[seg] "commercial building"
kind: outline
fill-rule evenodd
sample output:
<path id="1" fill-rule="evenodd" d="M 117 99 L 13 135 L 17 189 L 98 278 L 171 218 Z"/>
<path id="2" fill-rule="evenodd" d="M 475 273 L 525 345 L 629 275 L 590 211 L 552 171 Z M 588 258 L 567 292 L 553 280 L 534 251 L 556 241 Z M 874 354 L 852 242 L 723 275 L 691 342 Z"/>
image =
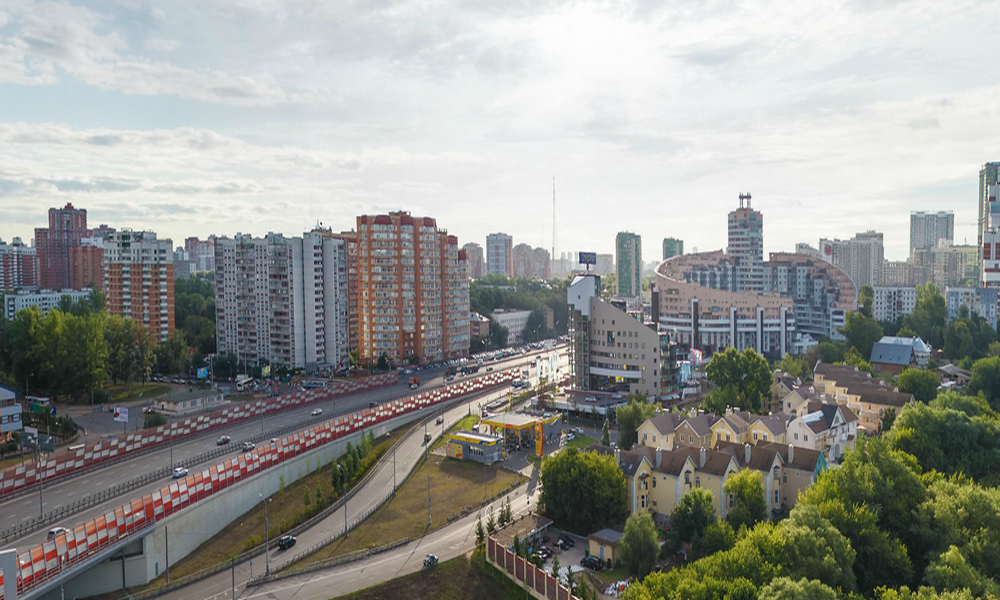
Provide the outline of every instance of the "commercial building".
<path id="1" fill-rule="evenodd" d="M 35 246 L 38 256 L 39 286 L 46 289 L 65 289 L 70 287 L 70 249 L 80 245 L 81 238 L 87 236 L 87 209 L 77 209 L 69 202 L 64 208 L 50 208 L 48 214 L 48 228 L 35 228 Z"/>
<path id="2" fill-rule="evenodd" d="M 469 460 L 489 465 L 501 461 L 504 457 L 504 447 L 501 438 L 470 431 L 459 431 L 449 435 L 445 456 L 459 460 Z"/>
<path id="3" fill-rule="evenodd" d="M 156 341 L 164 343 L 173 332 L 175 327 L 174 300 L 174 280 L 172 258 L 171 239 L 158 240 L 154 232 L 144 231 L 121 230 L 110 234 L 105 239 L 105 246 L 102 259 L 103 285 L 107 312 L 131 319 L 148 327 Z"/>
<path id="4" fill-rule="evenodd" d="M 512 276 L 546 280 L 550 278 L 551 269 L 549 251 L 542 248 L 533 248 L 527 244 L 518 244 L 512 248 Z"/>
<path id="5" fill-rule="evenodd" d="M 879 321 L 895 321 L 912 312 L 915 307 L 917 296 L 916 288 L 907 286 L 874 286 L 873 291 L 873 317 Z"/>
<path id="6" fill-rule="evenodd" d="M 395 212 L 385 215 L 364 215 L 357 218 L 359 294 L 359 351 L 363 361 L 376 361 L 383 352 L 393 361 L 422 363 L 463 356 L 469 351 L 469 291 L 467 254 L 459 249 L 457 238 L 438 228 L 433 217 L 412 217 L 408 212 Z"/>
<path id="7" fill-rule="evenodd" d="M 616 240 L 617 286 L 618 296 L 624 296 L 637 297 L 641 296 L 642 290 L 641 284 L 643 263 L 642 258 L 641 237 L 637 234 L 629 232 L 618 232 Z"/>
<path id="8" fill-rule="evenodd" d="M 684 244 L 683 240 L 672 238 L 664 238 L 662 245 L 662 259 L 665 260 L 671 257 L 684 254 Z"/>
<path id="9" fill-rule="evenodd" d="M 233 238 L 215 239 L 217 342 L 219 354 L 233 353 L 243 362 L 254 364 L 277 364 L 292 368 L 320 365 L 345 366 L 349 349 L 349 315 L 347 249 L 345 241 L 326 230 L 318 229 L 290 239 L 273 232 L 262 239 L 240 234 Z"/>
<path id="10" fill-rule="evenodd" d="M 947 287 L 945 293 L 949 321 L 953 320 L 959 316 L 960 308 L 964 306 L 970 314 L 975 313 L 982 317 L 996 330 L 997 325 L 998 299 L 998 288 L 989 288 Z"/>
<path id="11" fill-rule="evenodd" d="M 827 239 L 821 239 L 819 251 L 822 256 L 840 270 L 847 274 L 859 289 L 865 285 L 875 286 L 883 284 L 884 248 L 882 232 L 868 231 L 856 234 L 851 240 Z"/>
<path id="12" fill-rule="evenodd" d="M 68 297 L 72 302 L 89 298 L 90 290 L 72 290 L 54 291 L 42 290 L 37 292 L 21 291 L 4 295 L 4 316 L 9 320 L 14 319 L 17 313 L 32 306 L 37 307 L 42 313 L 46 313 L 58 307 L 63 297 Z"/>
<path id="13" fill-rule="evenodd" d="M 950 243 L 954 238 L 954 213 L 950 211 L 929 212 L 919 211 L 912 211 L 910 217 L 910 253 L 917 249 L 928 249 L 938 246 L 940 241 L 946 241 Z"/>
<path id="14" fill-rule="evenodd" d="M 509 310 L 499 309 L 490 314 L 490 319 L 499 325 L 507 329 L 507 345 L 512 345 L 520 343 L 524 341 L 524 334 L 531 312 L 527 310 Z"/>
<path id="15" fill-rule="evenodd" d="M 978 234 L 977 247 L 982 248 L 985 241 L 985 235 L 988 229 L 996 225 L 990 223 L 990 205 L 991 199 L 996 199 L 996 192 L 990 188 L 1000 182 L 1000 162 L 989 162 L 982 165 L 979 175 L 979 182 L 978 189 L 979 193 L 978 206 L 978 225 L 977 230 Z"/>
<path id="16" fill-rule="evenodd" d="M 481 278 L 486 273 L 486 269 L 484 259 L 483 249 L 478 243 L 470 242 L 461 247 L 468 257 L 469 271 L 469 278 L 474 279 Z"/>
<path id="17" fill-rule="evenodd" d="M 751 208 L 751 193 L 739 195 L 740 207 L 728 213 L 728 243 L 726 254 L 732 262 L 735 285 L 731 289 L 738 292 L 763 293 L 763 214 Z"/>
<path id="18" fill-rule="evenodd" d="M 497 275 L 512 276 L 512 251 L 513 245 L 511 236 L 504 233 L 492 233 L 487 236 L 487 260 L 486 264 L 487 268 L 487 274 L 492 275 Z"/>
<path id="19" fill-rule="evenodd" d="M 24 289 L 34 289 L 38 287 L 38 266 L 36 248 L 25 245 L 19 237 L 15 237 L 9 245 L 0 241 L 0 292 Z"/>
<path id="20" fill-rule="evenodd" d="M 660 334 L 655 323 L 644 323 L 615 306 L 600 299 L 600 277 L 593 275 L 577 275 L 567 289 L 569 316 L 570 364 L 572 388 L 642 394 L 656 397 L 672 385 L 674 372 L 671 356 L 670 338 L 666 333 Z"/>

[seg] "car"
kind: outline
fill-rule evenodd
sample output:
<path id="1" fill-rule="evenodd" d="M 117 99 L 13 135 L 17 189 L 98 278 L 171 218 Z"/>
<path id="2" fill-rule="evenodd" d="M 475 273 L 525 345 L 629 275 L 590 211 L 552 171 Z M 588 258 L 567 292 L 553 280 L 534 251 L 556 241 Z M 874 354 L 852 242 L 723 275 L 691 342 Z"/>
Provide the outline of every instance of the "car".
<path id="1" fill-rule="evenodd" d="M 285 550 L 294 546 L 297 540 L 294 536 L 290 535 L 284 535 L 279 538 L 278 542 L 278 546 L 280 550 Z"/>
<path id="2" fill-rule="evenodd" d="M 413 384 L 412 382 L 409 386 L 410 389 L 417 389 L 419 386 L 420 385 L 415 382 Z"/>
<path id="3" fill-rule="evenodd" d="M 377 403 L 375 402 L 370 402 L 368 406 L 368 408 L 375 408 L 377 405 Z"/>
<path id="4" fill-rule="evenodd" d="M 232 441 L 229 435 L 221 435 L 217 440 L 217 445 L 220 446 L 228 444 Z"/>
<path id="5" fill-rule="evenodd" d="M 431 568 L 437 565 L 439 561 L 438 557 L 433 554 L 427 554 L 423 561 L 423 568 Z"/>
<path id="6" fill-rule="evenodd" d="M 189 472 L 187 468 L 181 466 L 173 468 L 172 475 L 174 479 L 179 479 L 187 476 Z"/>
<path id="7" fill-rule="evenodd" d="M 317 416 L 322 415 L 323 411 L 321 408 L 316 408 L 311 411 L 311 416 Z"/>
<path id="8" fill-rule="evenodd" d="M 560 538 L 554 544 L 555 547 L 559 549 L 564 551 L 569 549 L 571 546 Z"/>
<path id="9" fill-rule="evenodd" d="M 569 547 L 573 547 L 575 546 L 575 542 L 569 537 L 564 534 L 560 534 L 559 536 L 559 540 L 563 542 L 569 546 Z"/>
<path id="10" fill-rule="evenodd" d="M 435 423 L 439 425 L 443 424 L 444 420 L 443 416 L 438 416 L 435 422 Z"/>
<path id="11" fill-rule="evenodd" d="M 492 366 L 488 366 L 486 369 L 487 372 L 492 371 L 493 371 L 493 367 Z"/>
<path id="12" fill-rule="evenodd" d="M 242 447 L 243 451 L 248 452 L 254 450 L 256 446 L 255 446 L 254 442 L 247 441 L 243 442 Z"/>
<path id="13" fill-rule="evenodd" d="M 450 382 L 454 380 L 455 379 L 455 375 L 450 375 L 446 377 L 446 381 Z"/>
<path id="14" fill-rule="evenodd" d="M 544 559 L 549 560 L 553 555 L 553 551 L 549 547 L 545 546 L 541 546 L 538 552 Z"/>
<path id="15" fill-rule="evenodd" d="M 49 530 L 47 540 L 54 540 L 57 536 L 70 533 L 70 531 L 68 528 L 59 526 L 61 527 L 55 527 Z"/>
<path id="16" fill-rule="evenodd" d="M 597 571 L 601 571 L 603 568 L 603 562 L 597 557 L 592 555 L 588 555 L 581 559 L 580 563 L 583 567 L 591 569 Z"/>

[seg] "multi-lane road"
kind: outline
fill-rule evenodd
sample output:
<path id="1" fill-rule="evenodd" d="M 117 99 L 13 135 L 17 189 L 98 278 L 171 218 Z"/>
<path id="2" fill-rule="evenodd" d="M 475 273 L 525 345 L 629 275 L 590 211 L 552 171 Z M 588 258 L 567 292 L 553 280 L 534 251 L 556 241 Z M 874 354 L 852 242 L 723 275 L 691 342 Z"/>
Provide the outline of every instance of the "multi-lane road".
<path id="1" fill-rule="evenodd" d="M 403 377 L 403 383 L 308 404 L 269 415 L 264 418 L 219 429 L 205 435 L 180 441 L 171 448 L 165 448 L 111 464 L 102 468 L 44 486 L 40 494 L 36 491 L 0 503 L 0 511 L 7 526 L 27 521 L 43 512 L 47 514 L 96 492 L 109 489 L 148 472 L 170 465 L 172 456 L 174 463 L 190 459 L 215 448 L 218 436 L 225 434 L 232 437 L 231 447 L 234 454 L 239 451 L 241 440 L 249 437 L 299 424 L 293 431 L 303 429 L 320 421 L 368 407 L 371 402 L 381 402 L 413 393 L 406 385 Z M 118 507 L 124 498 L 138 497 L 162 487 L 170 478 L 164 478 L 126 492 L 120 496 L 79 512 L 49 526 L 71 526 L 104 513 L 110 507 Z M 44 541 L 47 535 L 47 528 L 35 532 L 10 543 L 7 547 L 23 547 Z M 445 383 L 443 370 L 420 372 L 424 389 Z M 528 354 L 489 364 L 499 370 L 534 359 L 534 355 Z M 318 407 L 324 409 L 320 417 L 311 417 L 310 412 Z"/>

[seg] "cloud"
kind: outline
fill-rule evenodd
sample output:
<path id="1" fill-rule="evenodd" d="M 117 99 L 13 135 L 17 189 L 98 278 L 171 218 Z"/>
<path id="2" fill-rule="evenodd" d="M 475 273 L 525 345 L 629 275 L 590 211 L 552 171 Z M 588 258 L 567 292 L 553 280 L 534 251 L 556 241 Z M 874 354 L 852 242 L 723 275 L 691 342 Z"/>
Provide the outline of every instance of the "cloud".
<path id="1" fill-rule="evenodd" d="M 144 47 L 149 50 L 164 52 L 171 52 L 175 50 L 179 47 L 179 43 L 177 40 L 165 39 L 149 39 L 144 42 Z"/>

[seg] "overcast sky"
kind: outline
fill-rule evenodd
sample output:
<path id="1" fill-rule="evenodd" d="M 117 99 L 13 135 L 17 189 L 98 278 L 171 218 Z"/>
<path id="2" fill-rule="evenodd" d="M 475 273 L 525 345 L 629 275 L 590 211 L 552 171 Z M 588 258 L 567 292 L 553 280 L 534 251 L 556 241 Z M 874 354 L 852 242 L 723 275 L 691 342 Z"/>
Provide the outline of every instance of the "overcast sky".
<path id="1" fill-rule="evenodd" d="M 45 225 L 47 208 L 69 202 L 88 209 L 90 224 L 152 229 L 177 243 L 189 235 L 281 232 L 298 235 L 318 221 L 337 229 L 352 229 L 358 214 L 400 209 L 434 217 L 464 244 L 502 230 L 531 245 L 552 246 L 552 177 L 556 178 L 557 251 L 612 251 L 618 229 L 641 233 L 646 261 L 659 258 L 661 238 L 672 235 L 703 251 L 725 246 L 726 214 L 748 190 L 765 218 L 765 251 L 791 250 L 796 242 L 846 236 L 871 228 L 885 232 L 887 258 L 903 259 L 908 251 L 909 210 L 953 210 L 958 240 L 975 240 L 978 170 L 983 161 L 1000 160 L 1000 85 L 998 78 L 1000 3 L 962 0 L 757 2 L 642 0 L 637 2 L 237 0 L 43 2 L 0 0 L 0 238 L 32 237 L 34 227 Z"/>

